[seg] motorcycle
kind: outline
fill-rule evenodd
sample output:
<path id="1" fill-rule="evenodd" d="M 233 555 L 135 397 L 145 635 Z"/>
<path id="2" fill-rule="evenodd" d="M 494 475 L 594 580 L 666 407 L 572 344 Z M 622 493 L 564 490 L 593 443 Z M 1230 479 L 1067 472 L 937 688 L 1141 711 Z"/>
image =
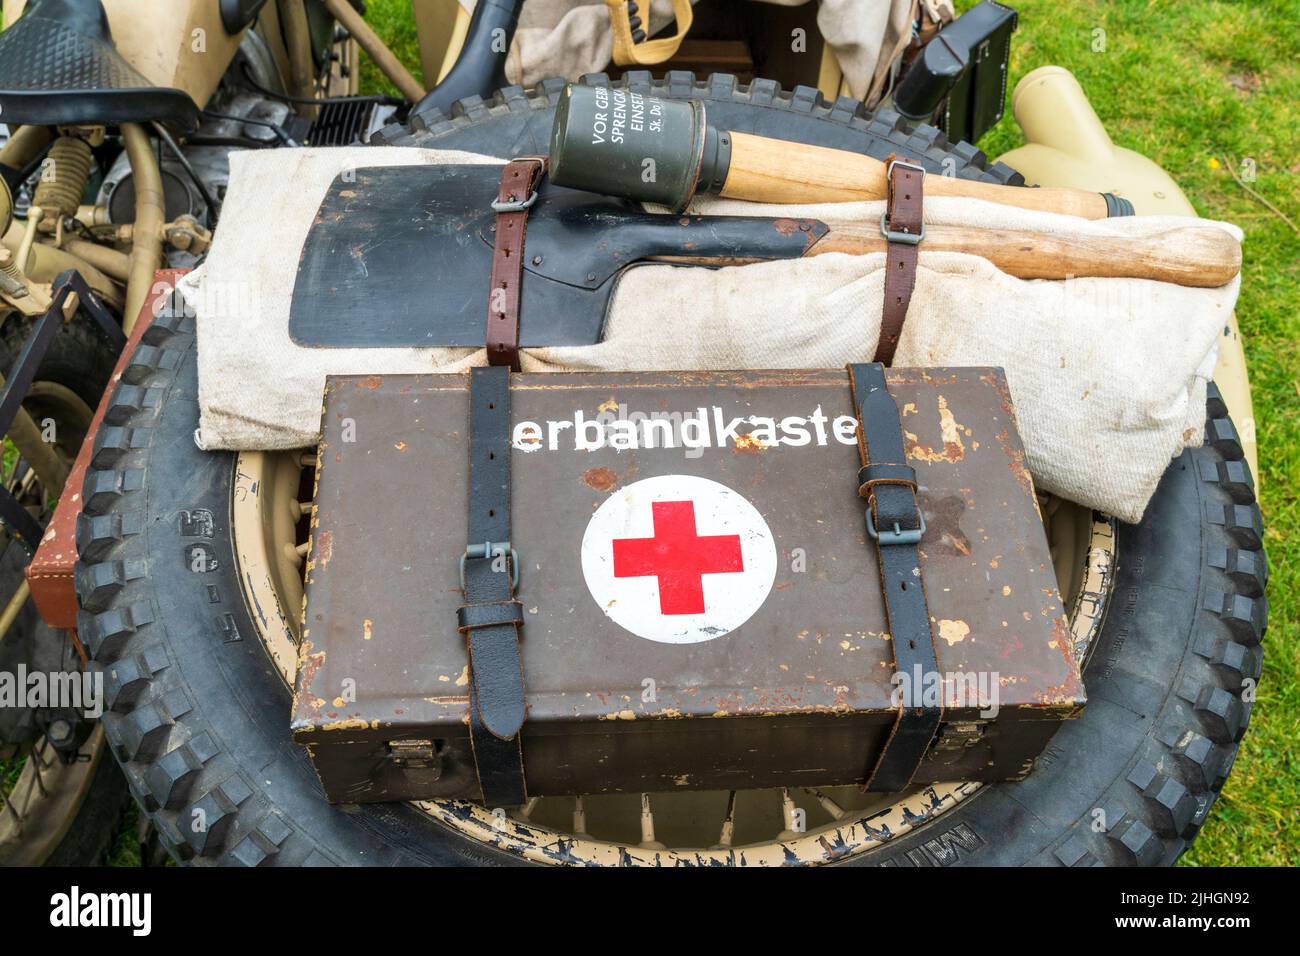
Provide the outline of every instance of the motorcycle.
<path id="1" fill-rule="evenodd" d="M 220 215 L 232 151 L 306 144 L 325 145 L 359 140 L 406 108 L 402 100 L 358 94 L 358 43 L 320 0 L 188 0 L 20 0 L 5 4 L 0 46 L 0 326 L 0 431 L 7 435 L 0 499 L 0 670 L 10 681 L 11 706 L 0 707 L 0 865 L 96 863 L 110 848 L 127 791 L 95 721 L 100 702 L 69 612 L 58 629 L 39 619 L 24 571 L 43 536 L 121 349 L 152 292 L 157 269 L 191 267 L 205 251 Z M 37 675 L 54 687 L 56 674 L 86 694 L 33 694 Z"/>

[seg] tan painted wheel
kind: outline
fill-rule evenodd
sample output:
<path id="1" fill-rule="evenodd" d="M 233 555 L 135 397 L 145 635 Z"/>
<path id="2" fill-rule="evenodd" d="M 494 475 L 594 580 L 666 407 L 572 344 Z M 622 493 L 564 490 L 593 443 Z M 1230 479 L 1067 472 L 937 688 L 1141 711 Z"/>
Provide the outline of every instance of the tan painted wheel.
<path id="1" fill-rule="evenodd" d="M 769 865 L 834 862 L 887 842 L 941 815 L 981 789 L 977 782 L 953 782 L 922 787 L 897 795 L 864 794 L 852 786 L 809 789 L 714 791 L 537 798 L 513 812 L 493 811 L 464 800 L 436 800 L 414 804 L 424 813 L 469 838 L 542 864 L 663 865 L 677 861 Z M 315 455 L 305 451 L 284 453 L 244 453 L 238 456 L 232 503 L 232 524 L 240 578 L 259 636 L 285 682 L 292 687 L 303 596 L 302 582 Z M 1110 591 L 1115 551 L 1114 521 L 1071 503 L 1045 495 L 1042 510 L 1065 607 L 1069 608 L 1075 650 L 1082 660 L 1102 624 Z"/>
<path id="2" fill-rule="evenodd" d="M 97 726 L 81 749 L 78 760 L 64 764 L 42 736 L 24 756 L 22 765 L 12 786 L 0 784 L 0 867 L 44 865 L 68 835 L 85 801 L 89 797 L 100 762 L 111 759 L 102 729 Z"/>

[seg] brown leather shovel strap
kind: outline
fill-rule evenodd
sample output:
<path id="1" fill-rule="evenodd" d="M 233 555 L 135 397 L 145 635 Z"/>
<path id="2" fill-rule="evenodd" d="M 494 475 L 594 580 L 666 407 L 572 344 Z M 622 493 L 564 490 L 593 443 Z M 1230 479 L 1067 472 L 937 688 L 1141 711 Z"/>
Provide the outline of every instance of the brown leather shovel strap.
<path id="1" fill-rule="evenodd" d="M 529 210 L 536 200 L 538 185 L 546 170 L 547 157 L 530 156 L 513 159 L 504 168 L 494 207 L 497 213 L 489 295 L 486 334 L 487 355 L 490 365 L 505 365 L 519 372 L 519 324 L 521 304 L 521 290 L 526 228 Z"/>
<path id="2" fill-rule="evenodd" d="M 920 166 L 893 159 L 887 165 L 887 206 L 881 227 L 887 242 L 887 255 L 881 330 L 875 361 L 887 365 L 891 364 L 900 338 L 915 283 L 919 244 L 924 235 L 922 211 L 924 170 Z"/>

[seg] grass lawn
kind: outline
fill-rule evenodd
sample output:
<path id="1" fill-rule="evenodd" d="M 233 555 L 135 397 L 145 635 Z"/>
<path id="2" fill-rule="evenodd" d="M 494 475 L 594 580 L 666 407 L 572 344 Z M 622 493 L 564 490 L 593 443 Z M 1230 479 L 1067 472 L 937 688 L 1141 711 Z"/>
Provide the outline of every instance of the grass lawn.
<path id="1" fill-rule="evenodd" d="M 1237 312 L 1252 377 L 1262 497 L 1272 575 L 1269 591 L 1271 614 L 1264 669 L 1249 731 L 1225 789 L 1184 865 L 1300 864 L 1300 786 L 1295 743 L 1300 737 L 1300 610 L 1295 599 L 1300 572 L 1292 558 L 1300 533 L 1300 344 L 1300 234 L 1260 198 L 1300 224 L 1300 4 L 1283 0 L 1250 4 L 1182 0 L 1133 0 L 1118 3 L 1009 0 L 1021 15 L 1014 43 L 1009 90 L 1029 70 L 1048 63 L 1066 67 L 1076 75 L 1116 143 L 1149 156 L 1173 175 L 1202 216 L 1236 222 L 1246 233 L 1243 286 Z M 418 77 L 418 56 L 407 0 L 369 0 L 368 17 Z M 979 144 L 992 157 L 1024 142 L 1009 113 Z M 1245 160 L 1254 160 L 1253 196 L 1232 177 L 1229 166 L 1241 173 Z M 366 90 L 392 89 L 368 61 L 361 80 Z"/>
<path id="2" fill-rule="evenodd" d="M 1011 86 L 1030 69 L 1049 63 L 1064 66 L 1076 75 L 1116 143 L 1148 156 L 1170 172 L 1202 216 L 1234 222 L 1245 230 L 1243 281 L 1237 311 L 1251 377 L 1260 463 L 1259 479 L 1272 577 L 1268 591 L 1271 614 L 1263 670 L 1251 724 L 1227 785 L 1183 864 L 1220 865 L 1300 863 L 1300 788 L 1296 743 L 1300 736 L 1300 613 L 1296 599 L 1300 576 L 1294 557 L 1300 541 L 1300 508 L 1296 488 L 1300 470 L 1300 233 L 1300 4 L 1283 2 L 1249 4 L 1206 2 L 1053 3 L 1042 0 L 1010 0 L 1022 16 L 1013 47 Z M 1024 142 L 1009 115 L 979 143 L 993 157 Z M 1245 160 L 1254 160 L 1253 196 L 1230 175 L 1229 164 L 1241 174 Z M 1094 52 L 1097 30 L 1104 31 L 1104 51 Z M 1291 226 L 1257 197 L 1262 197 L 1291 219 Z"/>

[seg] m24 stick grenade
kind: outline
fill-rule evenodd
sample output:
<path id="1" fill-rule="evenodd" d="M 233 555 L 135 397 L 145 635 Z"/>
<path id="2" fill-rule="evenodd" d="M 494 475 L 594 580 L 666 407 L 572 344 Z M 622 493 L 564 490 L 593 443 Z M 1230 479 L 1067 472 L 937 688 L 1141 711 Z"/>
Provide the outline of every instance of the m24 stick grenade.
<path id="1" fill-rule="evenodd" d="M 876 200 L 886 198 L 886 164 L 861 154 L 715 129 L 707 124 L 702 102 L 667 101 L 623 90 L 569 85 L 560 99 L 551 138 L 550 178 L 557 185 L 664 205 L 681 212 L 697 192 L 766 203 L 807 203 Z M 1118 277 L 1150 279 L 1197 287 L 1218 287 L 1238 275 L 1241 260 L 1239 243 L 1225 231 L 1193 227 L 1174 228 L 1144 239 L 1065 237 L 1036 232 L 927 225 L 923 250 L 962 252 L 982 256 L 1006 273 L 1022 278 Z M 1015 188 L 940 176 L 925 177 L 926 195 L 967 196 L 1028 209 L 1076 215 L 1093 220 L 1132 212 L 1128 202 L 1109 195 L 1064 188 Z M 885 250 L 885 239 L 877 229 L 838 227 L 811 245 L 806 255 L 834 252 L 862 254 Z"/>
<path id="2" fill-rule="evenodd" d="M 792 204 L 886 199 L 886 164 L 858 153 L 718 129 L 708 124 L 702 101 L 667 101 L 625 90 L 569 85 L 560 98 L 551 137 L 550 176 L 556 184 L 665 205 L 682 212 L 699 191 L 754 202 Z M 1022 208 L 1097 219 L 1132 213 L 1131 204 L 1115 196 L 1068 188 L 1035 188 L 1009 187 L 943 176 L 926 176 L 927 195 L 975 198 Z"/>

